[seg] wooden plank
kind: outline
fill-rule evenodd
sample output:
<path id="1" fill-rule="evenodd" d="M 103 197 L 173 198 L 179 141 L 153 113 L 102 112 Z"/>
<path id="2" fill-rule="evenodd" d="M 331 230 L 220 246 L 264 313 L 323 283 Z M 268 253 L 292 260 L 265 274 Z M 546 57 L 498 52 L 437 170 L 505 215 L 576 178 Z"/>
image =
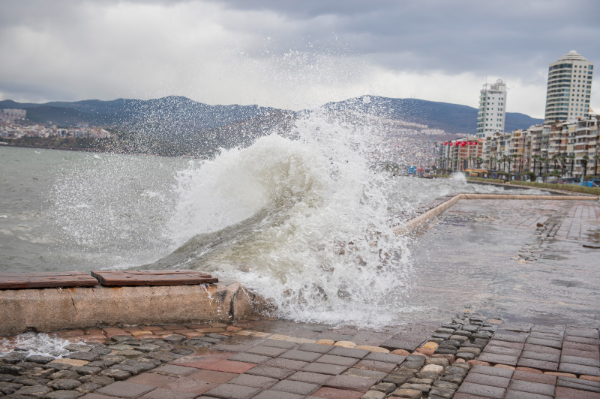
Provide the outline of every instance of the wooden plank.
<path id="1" fill-rule="evenodd" d="M 0 289 L 22 289 L 35 288 L 80 287 L 90 287 L 98 285 L 98 281 L 87 273 L 78 271 L 68 271 L 52 273 L 48 272 L 34 273 L 12 273 L 0 274 Z"/>
<path id="2" fill-rule="evenodd" d="M 147 271 L 128 271 L 93 271 L 92 274 L 103 286 L 161 286 L 184 285 L 213 284 L 218 282 L 218 278 L 214 278 L 209 274 L 195 271 L 175 270 Z"/>

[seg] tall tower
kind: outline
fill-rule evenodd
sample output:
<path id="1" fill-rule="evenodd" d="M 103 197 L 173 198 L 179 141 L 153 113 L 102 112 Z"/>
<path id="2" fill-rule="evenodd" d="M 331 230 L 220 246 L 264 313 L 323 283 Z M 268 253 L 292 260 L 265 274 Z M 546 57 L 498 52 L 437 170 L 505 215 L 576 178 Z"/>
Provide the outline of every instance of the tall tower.
<path id="1" fill-rule="evenodd" d="M 586 60 L 583 56 L 572 50 L 557 61 L 549 65 L 549 69 L 545 115 L 545 123 L 548 124 L 558 121 L 562 121 L 573 120 L 579 118 L 588 118 L 589 114 L 589 107 L 594 63 Z"/>
<path id="2" fill-rule="evenodd" d="M 480 92 L 480 97 L 477 128 L 477 138 L 485 138 L 492 135 L 497 132 L 504 133 L 505 125 L 506 99 L 506 85 L 500 78 L 493 84 L 485 84 Z"/>

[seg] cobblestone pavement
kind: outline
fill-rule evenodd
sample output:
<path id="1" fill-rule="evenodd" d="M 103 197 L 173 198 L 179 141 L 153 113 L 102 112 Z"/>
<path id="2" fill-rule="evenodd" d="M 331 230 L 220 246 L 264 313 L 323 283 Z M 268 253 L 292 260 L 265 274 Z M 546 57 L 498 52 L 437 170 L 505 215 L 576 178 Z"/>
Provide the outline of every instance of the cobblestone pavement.
<path id="1" fill-rule="evenodd" d="M 584 324 L 598 327 L 600 319 L 600 277 L 598 273 L 598 258 L 600 254 L 600 202 L 594 201 L 462 200 L 430 223 L 410 247 L 414 264 L 412 288 L 406 293 L 415 314 L 426 320 L 441 321 L 448 315 L 467 306 L 486 315 L 499 314 L 511 321 L 523 318 L 536 323 Z"/>
<path id="2" fill-rule="evenodd" d="M 0 364 L 0 392 L 7 398 L 367 398 L 600 398 L 600 379 L 598 329 L 563 325 L 535 325 L 527 323 L 506 323 L 471 313 L 461 313 L 444 324 L 435 326 L 430 323 L 413 324 L 380 332 L 278 321 L 260 320 L 173 326 L 113 327 L 83 331 L 59 332 L 55 334 L 73 343 L 65 348 L 71 352 L 64 357 L 26 356 L 25 348 L 15 349 L 7 342 Z"/>

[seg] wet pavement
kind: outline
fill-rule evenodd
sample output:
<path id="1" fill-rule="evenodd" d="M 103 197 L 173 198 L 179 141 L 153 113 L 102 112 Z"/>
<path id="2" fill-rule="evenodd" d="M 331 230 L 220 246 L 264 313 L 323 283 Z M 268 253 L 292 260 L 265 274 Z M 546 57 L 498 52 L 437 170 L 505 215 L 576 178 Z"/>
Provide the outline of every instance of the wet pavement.
<path id="1" fill-rule="evenodd" d="M 414 279 L 410 293 L 410 303 L 422 318 L 439 322 L 448 315 L 465 308 L 490 316 L 499 315 L 510 321 L 524 320 L 537 323 L 583 324 L 598 327 L 600 323 L 600 276 L 598 272 L 600 253 L 600 203 L 596 201 L 557 201 L 497 200 L 462 200 L 430 223 L 427 229 L 416 238 L 411 248 L 414 264 Z"/>

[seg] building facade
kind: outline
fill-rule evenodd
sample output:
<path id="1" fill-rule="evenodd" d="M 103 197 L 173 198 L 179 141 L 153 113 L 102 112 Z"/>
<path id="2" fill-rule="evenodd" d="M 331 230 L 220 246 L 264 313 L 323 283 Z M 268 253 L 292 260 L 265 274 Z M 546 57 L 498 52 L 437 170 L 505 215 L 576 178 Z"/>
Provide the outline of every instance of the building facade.
<path id="1" fill-rule="evenodd" d="M 507 99 L 506 85 L 500 78 L 493 84 L 485 84 L 480 92 L 480 97 L 477 126 L 477 137 L 483 139 L 492 135 L 497 132 L 504 133 L 505 123 L 506 97 Z"/>
<path id="2" fill-rule="evenodd" d="M 545 115 L 545 123 L 550 124 L 560 121 L 574 120 L 578 118 L 585 119 L 589 117 L 589 109 L 594 63 L 586 60 L 583 56 L 572 50 L 557 61 L 549 65 L 547 92 Z"/>

